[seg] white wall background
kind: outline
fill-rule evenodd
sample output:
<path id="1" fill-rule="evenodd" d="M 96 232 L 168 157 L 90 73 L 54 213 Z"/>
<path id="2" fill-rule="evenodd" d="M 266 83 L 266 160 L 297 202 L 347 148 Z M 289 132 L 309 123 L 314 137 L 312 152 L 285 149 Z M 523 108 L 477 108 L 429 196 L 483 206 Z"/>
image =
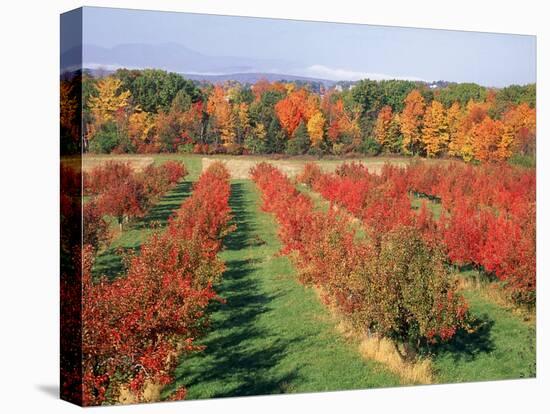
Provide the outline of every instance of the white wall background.
<path id="1" fill-rule="evenodd" d="M 538 323 L 538 379 L 531 380 L 431 386 L 286 396 L 225 399 L 100 409 L 121 413 L 218 412 L 264 412 L 268 413 L 297 412 L 341 413 L 346 412 L 442 412 L 446 413 L 485 412 L 512 413 L 548 412 L 550 406 L 548 356 L 548 279 L 549 274 L 548 245 L 548 192 L 544 183 L 548 182 L 549 78 L 550 32 L 544 2 L 532 0 L 501 1 L 461 0 L 457 1 L 417 0 L 366 1 L 230 0 L 193 0 L 177 1 L 162 0 L 52 1 L 7 0 L 2 3 L 0 14 L 1 45 L 0 52 L 0 178 L 1 182 L 0 203 L 0 412 L 56 413 L 77 412 L 77 408 L 57 399 L 58 359 L 58 104 L 59 14 L 82 5 L 120 7 L 298 19 L 533 34 L 538 35 L 538 216 L 539 220 L 538 277 L 539 292 Z"/>

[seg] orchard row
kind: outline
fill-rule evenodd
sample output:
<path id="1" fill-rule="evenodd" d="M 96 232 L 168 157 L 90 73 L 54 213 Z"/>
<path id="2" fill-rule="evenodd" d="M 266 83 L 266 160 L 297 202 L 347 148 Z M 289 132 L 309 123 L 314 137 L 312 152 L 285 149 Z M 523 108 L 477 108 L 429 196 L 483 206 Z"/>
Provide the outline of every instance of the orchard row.
<path id="1" fill-rule="evenodd" d="M 279 234 L 283 244 L 283 252 L 291 254 L 303 283 L 320 287 L 327 301 L 338 308 L 353 324 L 357 329 L 369 335 L 385 337 L 416 351 L 423 346 L 451 339 L 460 328 L 466 326 L 467 314 L 467 305 L 463 297 L 459 294 L 446 266 L 444 253 L 436 244 L 426 241 L 415 222 L 397 222 L 389 228 L 384 222 L 382 231 L 377 232 L 376 242 L 356 234 L 356 227 L 350 215 L 331 207 L 327 212 L 316 210 L 311 199 L 298 191 L 287 177 L 272 165 L 262 163 L 252 169 L 251 175 L 262 193 L 263 209 L 274 214 L 280 226 Z M 389 208 L 378 215 L 399 213 Z"/>
<path id="2" fill-rule="evenodd" d="M 361 220 L 373 243 L 379 244 L 384 234 L 400 226 L 415 225 L 426 240 L 433 244 L 440 245 L 450 261 L 459 266 L 469 265 L 498 277 L 515 301 L 533 306 L 536 299 L 536 179 L 534 171 L 502 165 L 471 166 L 457 163 L 431 165 L 427 163 L 414 163 L 404 168 L 389 165 L 385 165 L 380 174 L 369 173 L 363 164 L 343 164 L 334 174 L 326 174 L 313 164 L 307 165 L 301 179 L 333 203 L 339 205 Z M 411 209 L 411 196 L 423 196 L 424 202 L 418 215 Z M 432 203 L 441 203 L 442 211 L 439 218 L 435 218 L 427 207 L 427 198 Z"/>
<path id="3" fill-rule="evenodd" d="M 224 270 L 224 265 L 217 257 L 224 235 L 231 231 L 229 199 L 230 192 L 229 175 L 223 164 L 215 163 L 204 172 L 194 186 L 192 194 L 172 217 L 164 230 L 158 230 L 143 243 L 139 252 L 125 257 L 127 273 L 111 282 L 104 277 L 94 281 L 91 272 L 96 248 L 89 244 L 84 245 L 82 256 L 82 321 L 83 405 L 99 405 L 106 402 L 127 402 L 150 401 L 152 389 L 158 392 L 173 379 L 173 371 L 181 354 L 202 350 L 195 342 L 206 330 L 209 320 L 207 309 L 209 302 L 220 300 L 214 289 Z M 125 166 L 113 164 L 93 171 L 85 190 L 98 198 L 97 206 L 103 205 L 100 200 L 118 187 L 108 185 L 121 179 L 124 184 L 140 182 L 143 189 L 154 189 L 155 197 L 172 186 L 186 171 L 180 164 L 149 168 L 139 175 L 128 172 Z M 184 386 L 173 392 L 168 398 L 181 399 L 187 393 Z M 62 274 L 62 294 L 70 304 L 70 286 L 66 286 Z M 112 214 L 111 210 L 105 209 L 100 214 Z M 142 214 L 144 205 L 137 210 Z"/>
<path id="4" fill-rule="evenodd" d="M 176 161 L 168 161 L 159 166 L 149 165 L 142 171 L 138 173 L 134 171 L 128 163 L 113 162 L 109 161 L 102 166 L 95 167 L 88 173 L 83 173 L 83 185 L 84 195 L 91 198 L 83 206 L 84 244 L 90 244 L 97 250 L 100 244 L 107 239 L 107 225 L 103 216 L 115 217 L 121 229 L 124 222 L 134 218 L 140 217 L 167 192 L 175 187 L 178 181 L 188 174 L 184 165 Z"/>

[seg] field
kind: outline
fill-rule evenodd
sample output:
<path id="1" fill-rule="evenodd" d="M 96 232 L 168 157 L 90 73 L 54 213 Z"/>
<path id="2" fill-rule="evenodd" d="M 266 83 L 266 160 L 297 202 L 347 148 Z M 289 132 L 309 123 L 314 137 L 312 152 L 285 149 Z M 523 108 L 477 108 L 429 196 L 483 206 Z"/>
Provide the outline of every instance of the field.
<path id="1" fill-rule="evenodd" d="M 143 395 L 144 400 L 167 398 L 183 388 L 187 399 L 282 393 L 323 391 L 404 385 L 535 377 L 535 332 L 533 311 L 510 302 L 504 294 L 491 293 L 496 287 L 468 267 L 453 267 L 452 278 L 459 281 L 459 292 L 464 295 L 469 307 L 469 327 L 458 330 L 451 340 L 420 349 L 416 358 L 399 361 L 392 349 L 373 353 L 369 347 L 379 346 L 347 326 L 345 317 L 316 284 L 301 283 L 302 267 L 295 254 L 280 254 L 286 243 L 280 237 L 281 225 L 276 216 L 262 208 L 262 192 L 249 177 L 249 169 L 266 160 L 294 179 L 302 173 L 308 159 L 275 160 L 264 157 L 245 157 L 186 155 L 110 156 L 84 156 L 84 172 L 113 160 L 128 162 L 137 173 L 150 164 L 159 166 L 168 161 L 181 161 L 189 173 L 155 202 L 142 216 L 129 221 L 120 231 L 114 222 L 109 225 L 113 235 L 107 244 L 99 248 L 92 271 L 95 279 L 103 275 L 115 281 L 127 271 L 122 252 L 137 251 L 151 235 L 169 227 L 168 220 L 194 192 L 193 184 L 216 161 L 222 161 L 230 172 L 230 195 L 228 201 L 233 229 L 225 235 L 217 257 L 226 265 L 223 273 L 213 286 L 222 301 L 212 301 L 207 308 L 210 319 L 207 329 L 193 344 L 204 348 L 197 352 L 179 352 L 170 381 Z M 331 209 L 329 201 L 313 188 L 304 184 L 296 184 L 300 194 L 314 201 L 314 209 L 324 214 Z M 402 158 L 377 158 L 359 159 L 371 173 L 379 174 L 386 163 L 402 167 L 410 162 Z M 438 220 L 443 207 L 433 200 L 426 204 L 424 196 L 412 195 L 409 204 L 411 211 L 419 211 L 424 203 Z M 315 161 L 324 173 L 332 175 L 343 159 Z M 360 220 L 351 220 L 362 238 Z M 442 162 L 432 161 L 431 166 Z"/>
<path id="2" fill-rule="evenodd" d="M 213 22 L 221 16 L 177 15 L 202 23 L 177 25 L 150 32 L 165 39 L 159 45 L 119 44 L 119 32 L 105 32 L 113 38 L 113 48 L 80 54 L 95 61 L 65 66 L 60 78 L 61 226 L 61 398 L 85 406 L 290 393 L 299 393 L 536 377 L 536 183 L 536 89 L 534 67 L 535 38 L 456 33 L 431 31 L 429 37 L 412 35 L 418 29 L 382 28 L 406 36 L 379 36 L 376 28 L 350 33 L 351 26 L 294 22 L 295 36 L 272 36 L 287 31 L 288 23 L 243 25 L 241 30 Z M 320 44 L 333 46 L 313 49 L 305 33 L 317 27 Z M 508 66 L 497 52 L 504 50 L 519 64 Z M 129 39 L 142 23 L 133 23 Z M 384 47 L 378 47 L 384 38 L 393 39 Z M 481 62 L 473 72 L 470 61 Z M 129 10 L 132 19 L 142 12 Z M 127 18 L 117 11 L 121 24 Z"/>

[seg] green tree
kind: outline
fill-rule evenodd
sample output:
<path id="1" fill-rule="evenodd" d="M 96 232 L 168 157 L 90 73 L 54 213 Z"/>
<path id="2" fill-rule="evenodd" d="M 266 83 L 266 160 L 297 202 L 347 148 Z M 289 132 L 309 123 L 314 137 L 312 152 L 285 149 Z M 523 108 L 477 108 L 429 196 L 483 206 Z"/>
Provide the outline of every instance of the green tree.
<path id="1" fill-rule="evenodd" d="M 90 141 L 89 146 L 89 150 L 94 153 L 100 153 L 107 154 L 112 152 L 119 144 L 119 138 L 118 129 L 116 123 L 112 121 L 110 121 L 101 125 L 101 126 L 94 135 L 94 139 Z"/>
<path id="2" fill-rule="evenodd" d="M 455 102 L 459 102 L 463 107 L 471 100 L 477 102 L 486 100 L 487 94 L 487 90 L 485 87 L 472 83 L 461 83 L 457 84 L 451 84 L 444 88 L 438 90 L 438 99 L 447 109 Z"/>
<path id="3" fill-rule="evenodd" d="M 293 138 L 288 140 L 286 148 L 286 153 L 290 155 L 303 155 L 309 150 L 311 143 L 307 130 L 307 128 L 303 122 L 301 122 L 294 132 Z"/>
<path id="4" fill-rule="evenodd" d="M 146 112 L 157 112 L 160 110 L 168 111 L 174 99 L 179 91 L 182 90 L 189 96 L 192 102 L 196 102 L 201 97 L 200 92 L 191 81 L 178 74 L 156 69 L 147 69 L 139 71 L 130 71 L 124 70 L 118 70 L 115 74 L 122 82 L 122 87 L 130 91 L 133 98 L 133 104 L 139 107 Z"/>

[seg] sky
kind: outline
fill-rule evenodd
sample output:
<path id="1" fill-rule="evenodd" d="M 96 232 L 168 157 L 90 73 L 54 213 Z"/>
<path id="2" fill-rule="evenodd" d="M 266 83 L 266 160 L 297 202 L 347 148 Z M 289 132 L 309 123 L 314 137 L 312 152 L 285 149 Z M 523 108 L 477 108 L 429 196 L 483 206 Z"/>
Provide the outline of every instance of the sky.
<path id="1" fill-rule="evenodd" d="M 532 83 L 536 81 L 536 36 L 424 29 L 257 18 L 223 16 L 89 7 L 84 9 L 83 44 L 108 48 L 129 44 L 143 44 L 150 45 L 177 44 L 207 56 L 241 58 L 253 66 L 257 63 L 259 71 L 314 77 L 333 80 L 384 79 L 405 79 L 433 81 L 475 82 L 482 85 L 499 87 L 514 84 Z M 155 67 L 154 59 L 147 63 L 149 67 Z"/>

